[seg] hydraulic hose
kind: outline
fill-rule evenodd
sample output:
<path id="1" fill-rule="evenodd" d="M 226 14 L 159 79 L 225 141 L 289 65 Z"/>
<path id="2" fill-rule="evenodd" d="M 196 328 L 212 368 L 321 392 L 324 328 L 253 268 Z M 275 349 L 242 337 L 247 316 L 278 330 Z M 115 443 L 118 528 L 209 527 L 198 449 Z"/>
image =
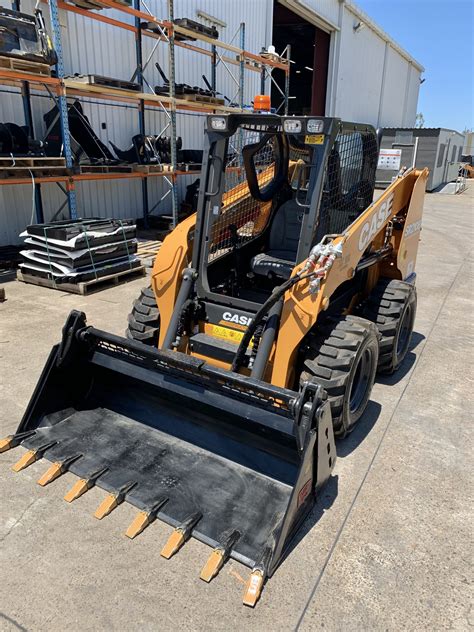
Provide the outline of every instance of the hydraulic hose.
<path id="1" fill-rule="evenodd" d="M 287 290 L 300 281 L 306 278 L 313 276 L 315 272 L 303 275 L 302 276 L 301 272 L 289 278 L 286 282 L 274 289 L 271 295 L 263 304 L 248 327 L 244 334 L 237 350 L 230 371 L 237 372 L 241 365 L 245 355 L 248 346 L 254 334 L 257 327 L 270 310 L 284 295 Z"/>

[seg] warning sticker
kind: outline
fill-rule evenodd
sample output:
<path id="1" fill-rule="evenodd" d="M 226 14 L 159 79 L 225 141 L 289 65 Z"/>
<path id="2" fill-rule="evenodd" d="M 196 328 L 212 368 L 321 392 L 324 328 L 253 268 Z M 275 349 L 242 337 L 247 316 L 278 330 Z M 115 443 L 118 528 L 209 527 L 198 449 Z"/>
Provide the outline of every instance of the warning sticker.
<path id="1" fill-rule="evenodd" d="M 400 170 L 401 157 L 402 149 L 380 149 L 378 163 L 377 168 L 383 170 Z"/>
<path id="2" fill-rule="evenodd" d="M 324 144 L 324 134 L 316 134 L 312 135 L 306 135 L 305 138 L 305 144 L 309 144 L 318 145 Z"/>
<path id="3" fill-rule="evenodd" d="M 244 334 L 244 332 L 237 331 L 233 329 L 222 327 L 218 325 L 212 325 L 212 334 L 213 336 L 228 340 L 239 344 Z"/>

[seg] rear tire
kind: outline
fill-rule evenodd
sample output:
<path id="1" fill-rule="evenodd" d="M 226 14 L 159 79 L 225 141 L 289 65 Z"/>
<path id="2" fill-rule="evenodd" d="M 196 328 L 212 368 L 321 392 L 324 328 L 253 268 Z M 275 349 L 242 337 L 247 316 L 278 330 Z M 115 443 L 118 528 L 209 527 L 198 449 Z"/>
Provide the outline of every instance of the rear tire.
<path id="1" fill-rule="evenodd" d="M 342 437 L 351 432 L 357 422 L 364 412 L 369 400 L 376 373 L 379 347 L 377 326 L 364 318 L 348 315 L 319 328 L 317 333 L 311 338 L 305 354 L 304 367 L 300 377 L 300 384 L 314 376 L 327 392 L 332 414 L 334 431 L 337 436 Z"/>
<path id="2" fill-rule="evenodd" d="M 417 301 L 416 288 L 412 285 L 403 281 L 383 278 L 378 283 L 370 295 L 364 307 L 363 316 L 376 324 L 381 335 L 379 354 L 378 372 L 384 374 L 392 374 L 398 369 L 407 355 L 410 345 L 416 312 Z"/>
<path id="3" fill-rule="evenodd" d="M 160 322 L 160 317 L 154 293 L 151 287 L 141 289 L 140 297 L 133 302 L 132 312 L 128 315 L 128 327 L 126 331 L 127 338 L 140 341 L 142 343 L 157 347 L 158 345 Z"/>

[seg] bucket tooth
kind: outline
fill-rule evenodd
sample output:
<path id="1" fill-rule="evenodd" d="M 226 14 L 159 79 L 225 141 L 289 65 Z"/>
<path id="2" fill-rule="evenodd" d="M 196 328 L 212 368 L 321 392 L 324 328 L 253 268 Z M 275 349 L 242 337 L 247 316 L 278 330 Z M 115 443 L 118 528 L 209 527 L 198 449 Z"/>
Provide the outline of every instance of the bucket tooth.
<path id="1" fill-rule="evenodd" d="M 44 486 L 53 481 L 66 472 L 71 464 L 75 461 L 82 457 L 82 454 L 78 454 L 67 458 L 67 459 L 53 463 L 47 471 L 42 475 L 38 481 L 37 481 L 39 485 Z"/>
<path id="2" fill-rule="evenodd" d="M 12 471 L 18 472 L 24 469 L 29 466 L 36 461 L 42 458 L 44 454 L 48 449 L 57 444 L 57 441 L 52 441 L 37 448 L 27 451 L 12 467 Z"/>
<path id="3" fill-rule="evenodd" d="M 121 487 L 118 491 L 110 494 L 104 499 L 97 509 L 94 515 L 99 520 L 111 513 L 111 511 L 124 501 L 126 494 L 138 483 L 134 482 L 129 482 Z"/>
<path id="4" fill-rule="evenodd" d="M 252 572 L 246 585 L 245 591 L 243 599 L 243 604 L 252 607 L 254 607 L 260 596 L 262 591 L 265 577 L 261 569 L 256 569 L 252 571 Z"/>
<path id="5" fill-rule="evenodd" d="M 215 549 L 211 554 L 206 563 L 201 571 L 200 578 L 201 579 L 209 583 L 218 573 L 224 564 L 225 560 L 223 550 Z"/>
<path id="6" fill-rule="evenodd" d="M 229 536 L 222 544 L 214 549 L 203 568 L 200 575 L 201 579 L 209 583 L 218 573 L 231 554 L 232 549 L 241 536 L 240 532 L 235 530 Z"/>
<path id="7" fill-rule="evenodd" d="M 17 446 L 26 438 L 33 435 L 36 431 L 33 430 L 31 431 L 22 432 L 10 435 L 0 440 L 0 453 L 5 452 Z"/>
<path id="8" fill-rule="evenodd" d="M 248 581 L 246 585 L 243 600 L 243 604 L 253 608 L 260 597 L 267 575 L 267 571 L 272 555 L 272 549 L 267 546 L 264 550 L 260 560 L 253 568 Z"/>
<path id="9" fill-rule="evenodd" d="M 125 535 L 131 539 L 132 539 L 138 535 L 149 525 L 155 520 L 160 509 L 168 500 L 168 498 L 163 498 L 153 505 L 153 507 L 148 511 L 143 511 L 139 512 L 128 528 Z"/>
<path id="10" fill-rule="evenodd" d="M 160 553 L 164 558 L 169 559 L 175 554 L 190 537 L 193 529 L 202 517 L 202 512 L 197 512 L 192 514 L 187 518 L 174 530 Z"/>
<path id="11" fill-rule="evenodd" d="M 66 494 L 63 499 L 70 503 L 75 500 L 81 496 L 95 485 L 98 478 L 107 472 L 109 468 L 105 467 L 95 472 L 88 478 L 79 479 L 73 486 Z"/>

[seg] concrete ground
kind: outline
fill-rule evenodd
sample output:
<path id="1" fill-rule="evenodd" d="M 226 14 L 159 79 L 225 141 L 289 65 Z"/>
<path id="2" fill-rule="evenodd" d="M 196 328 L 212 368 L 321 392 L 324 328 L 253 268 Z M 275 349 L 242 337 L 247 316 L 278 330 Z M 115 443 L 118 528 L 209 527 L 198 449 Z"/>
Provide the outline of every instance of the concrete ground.
<path id="1" fill-rule="evenodd" d="M 193 539 L 169 562 L 158 554 L 171 529 L 157 521 L 133 542 L 122 535 L 137 511 L 125 503 L 100 523 L 91 516 L 105 493 L 95 488 L 70 506 L 61 499 L 75 478 L 69 473 L 44 489 L 35 484 L 47 463 L 39 462 L 17 475 L 9 469 L 23 451 L 22 447 L 0 456 L 1 509 L 0 514 L 0 630 L 239 630 L 246 628 L 259 631 L 292 630 L 466 630 L 474 624 L 470 586 L 472 578 L 472 347 L 473 287 L 472 283 L 473 187 L 460 196 L 427 195 L 418 263 L 418 310 L 412 348 L 401 371 L 394 377 L 377 381 L 366 415 L 351 436 L 338 444 L 339 457 L 334 476 L 305 525 L 298 545 L 267 585 L 255 611 L 241 606 L 242 589 L 249 570 L 231 561 L 209 586 L 197 578 L 210 549 Z M 84 310 L 93 325 L 122 334 L 132 299 L 140 292 L 141 279 L 84 298 L 13 282 L 6 284 L 7 301 L 0 305 L 0 436 L 15 431 L 52 344 L 58 340 L 61 327 L 71 307 Z"/>

